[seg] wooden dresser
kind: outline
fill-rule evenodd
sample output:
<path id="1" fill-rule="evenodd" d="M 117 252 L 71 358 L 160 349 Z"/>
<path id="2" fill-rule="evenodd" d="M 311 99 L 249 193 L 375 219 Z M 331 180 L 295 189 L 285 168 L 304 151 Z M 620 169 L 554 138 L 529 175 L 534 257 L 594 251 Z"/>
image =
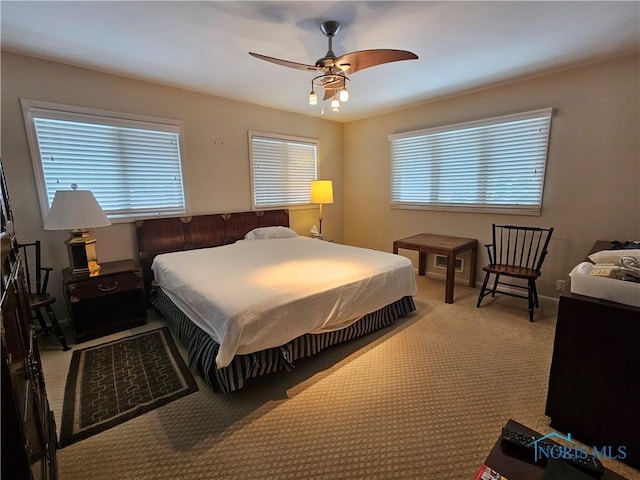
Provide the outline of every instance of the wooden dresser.
<path id="1" fill-rule="evenodd" d="M 562 432 L 570 432 L 575 438 L 594 446 L 626 447 L 626 457 L 619 459 L 640 469 L 640 308 L 581 295 L 565 292 L 560 297 L 546 408 L 545 414 L 550 417 L 552 427 Z M 589 253 L 611 248 L 611 242 L 598 241 Z"/>
<path id="2" fill-rule="evenodd" d="M 13 222 L 7 190 L 0 163 L 2 195 L 0 208 L 1 220 L 0 242 L 1 246 L 1 311 L 0 320 L 2 367 L 1 378 L 2 442 L 1 477 L 9 479 L 57 479 L 56 456 L 57 437 L 54 417 L 48 403 L 38 348 L 32 323 L 22 261 L 13 230 Z"/>

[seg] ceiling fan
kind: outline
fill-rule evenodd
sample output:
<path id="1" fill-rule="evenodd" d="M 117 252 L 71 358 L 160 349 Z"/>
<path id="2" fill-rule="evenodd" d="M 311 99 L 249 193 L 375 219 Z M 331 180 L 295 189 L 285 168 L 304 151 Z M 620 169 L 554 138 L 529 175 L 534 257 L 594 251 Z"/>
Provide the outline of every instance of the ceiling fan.
<path id="1" fill-rule="evenodd" d="M 315 90 L 321 88 L 324 92 L 322 100 L 332 99 L 330 109 L 339 114 L 340 102 L 348 102 L 349 94 L 347 87 L 350 81 L 347 75 L 374 66 L 386 63 L 404 60 L 418 59 L 417 55 L 409 51 L 390 49 L 379 49 L 363 50 L 349 53 L 336 57 L 332 49 L 332 39 L 340 31 L 340 23 L 336 21 L 326 21 L 320 24 L 320 29 L 328 39 L 328 50 L 324 57 L 317 59 L 314 65 L 299 63 L 267 56 L 252 52 L 248 53 L 254 57 L 287 67 L 322 73 L 312 79 L 309 97 L 309 105 L 317 105 L 318 97 Z"/>

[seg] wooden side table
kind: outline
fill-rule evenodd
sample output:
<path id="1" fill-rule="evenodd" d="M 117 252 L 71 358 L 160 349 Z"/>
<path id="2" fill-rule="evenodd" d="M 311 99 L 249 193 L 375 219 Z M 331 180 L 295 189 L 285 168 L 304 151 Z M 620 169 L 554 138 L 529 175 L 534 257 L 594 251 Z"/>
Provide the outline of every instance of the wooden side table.
<path id="1" fill-rule="evenodd" d="M 397 254 L 399 248 L 417 251 L 419 252 L 419 275 L 425 275 L 426 271 L 426 261 L 427 253 L 432 253 L 446 256 L 447 260 L 445 303 L 453 304 L 455 271 L 455 259 L 457 255 L 471 249 L 471 257 L 469 277 L 469 286 L 475 288 L 478 241 L 475 239 L 421 233 L 408 237 L 394 241 L 393 246 L 393 253 Z"/>
<path id="2" fill-rule="evenodd" d="M 133 259 L 102 263 L 100 273 L 91 277 L 87 274 L 79 275 L 74 275 L 67 269 L 63 270 L 64 291 L 70 316 L 77 341 L 80 342 L 144 324 L 147 316 L 142 269 Z"/>

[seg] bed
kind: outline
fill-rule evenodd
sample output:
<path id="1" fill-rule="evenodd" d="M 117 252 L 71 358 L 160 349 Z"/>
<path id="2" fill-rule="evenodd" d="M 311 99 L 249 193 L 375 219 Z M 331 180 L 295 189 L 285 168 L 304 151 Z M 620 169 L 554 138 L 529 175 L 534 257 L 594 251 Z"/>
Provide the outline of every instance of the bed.
<path id="1" fill-rule="evenodd" d="M 412 263 L 405 257 L 298 236 L 290 229 L 287 210 L 267 211 L 146 220 L 136 223 L 141 262 L 150 301 L 167 320 L 173 332 L 187 345 L 190 363 L 215 391 L 228 393 L 243 387 L 250 378 L 293 368 L 295 360 L 315 354 L 332 345 L 359 337 L 390 325 L 415 309 L 413 298 L 416 286 Z"/>

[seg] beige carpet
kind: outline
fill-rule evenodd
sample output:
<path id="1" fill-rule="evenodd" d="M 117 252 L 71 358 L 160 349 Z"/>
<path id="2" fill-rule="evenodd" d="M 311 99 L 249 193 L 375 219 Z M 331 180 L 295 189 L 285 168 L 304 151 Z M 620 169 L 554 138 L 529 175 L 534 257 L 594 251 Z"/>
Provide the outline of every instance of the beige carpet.
<path id="1" fill-rule="evenodd" d="M 252 381 L 247 388 L 226 396 L 213 393 L 197 375 L 200 391 L 59 451 L 59 480 L 153 479 L 471 479 L 496 441 L 502 426 L 510 417 L 543 433 L 551 432 L 544 412 L 556 314 L 554 302 L 544 300 L 533 324 L 527 320 L 526 301 L 503 296 L 488 301 L 479 309 L 474 308 L 478 290 L 456 284 L 455 304 L 444 304 L 444 283 L 436 279 L 419 278 L 418 311 L 390 328 L 332 349 L 299 363 L 293 372 L 275 374 Z M 72 352 L 64 352 L 45 338 L 41 349 L 49 400 L 59 422 L 61 415 L 64 385 Z M 144 327 L 82 344 L 86 346 L 165 324 L 155 313 L 152 320 Z M 640 472 L 618 462 L 607 461 L 606 466 L 630 479 L 640 479 Z"/>

